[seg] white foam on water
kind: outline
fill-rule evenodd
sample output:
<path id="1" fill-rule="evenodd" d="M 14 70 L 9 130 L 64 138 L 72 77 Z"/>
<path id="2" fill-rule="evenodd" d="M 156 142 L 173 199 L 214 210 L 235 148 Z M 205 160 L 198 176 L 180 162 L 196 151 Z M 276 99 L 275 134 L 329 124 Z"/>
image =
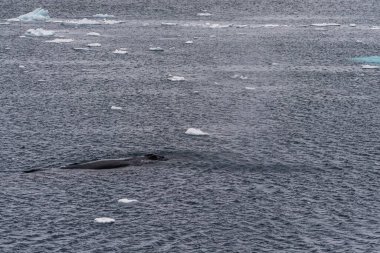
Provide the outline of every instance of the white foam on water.
<path id="1" fill-rule="evenodd" d="M 361 65 L 362 69 L 380 69 L 380 66 L 368 65 L 362 65 L 362 67 Z"/>
<path id="2" fill-rule="evenodd" d="M 354 24 L 349 24 L 349 27 L 356 27 L 358 25 Z"/>
<path id="3" fill-rule="evenodd" d="M 97 20 L 93 20 L 85 18 L 81 19 L 71 20 L 68 20 L 56 21 L 64 24 L 73 25 L 98 25 L 102 24 L 102 22 Z"/>
<path id="4" fill-rule="evenodd" d="M 9 22 L 0 22 L 0 25 L 9 25 L 11 23 Z"/>
<path id="5" fill-rule="evenodd" d="M 150 47 L 149 50 L 152 51 L 163 51 L 165 50 L 160 47 Z"/>
<path id="6" fill-rule="evenodd" d="M 55 35 L 55 31 L 49 30 L 45 30 L 41 28 L 36 28 L 38 29 L 30 29 L 25 32 L 26 37 L 27 36 L 38 37 L 46 37 L 53 36 Z"/>
<path id="7" fill-rule="evenodd" d="M 249 78 L 247 77 L 242 75 L 236 74 L 232 76 L 231 77 L 231 78 L 236 79 L 246 80 Z"/>
<path id="8" fill-rule="evenodd" d="M 96 32 L 90 32 L 85 35 L 89 36 L 100 36 L 100 34 Z"/>
<path id="9" fill-rule="evenodd" d="M 212 16 L 212 14 L 207 12 L 200 12 L 202 13 L 197 13 L 197 16 L 203 17 L 207 17 Z"/>
<path id="10" fill-rule="evenodd" d="M 80 51 L 88 51 L 91 49 L 87 48 L 83 48 L 78 47 L 74 48 L 73 49 L 73 50 Z"/>
<path id="11" fill-rule="evenodd" d="M 188 41 L 186 41 L 185 44 L 193 44 L 194 42 L 190 40 Z"/>
<path id="12" fill-rule="evenodd" d="M 45 42 L 54 43 L 69 43 L 75 41 L 72 39 L 68 39 L 56 38 L 58 39 L 50 40 L 51 41 L 47 41 Z"/>
<path id="13" fill-rule="evenodd" d="M 248 27 L 248 25 L 234 25 L 235 28 L 244 28 Z"/>
<path id="14" fill-rule="evenodd" d="M 98 217 L 100 218 L 95 218 L 94 222 L 99 223 L 114 223 L 115 221 L 115 219 L 107 217 Z"/>
<path id="15" fill-rule="evenodd" d="M 257 88 L 253 87 L 245 87 L 246 90 L 255 90 Z"/>
<path id="16" fill-rule="evenodd" d="M 112 52 L 115 54 L 127 54 L 127 51 L 122 49 L 116 49 L 116 50 Z"/>
<path id="17" fill-rule="evenodd" d="M 13 21 L 30 22 L 37 22 L 46 21 L 50 20 L 50 16 L 48 14 L 48 10 L 42 9 L 43 8 L 38 8 L 28 13 L 20 16 L 16 18 L 10 19 L 7 21 Z"/>
<path id="18" fill-rule="evenodd" d="M 109 25 L 117 24 L 124 23 L 125 23 L 125 21 L 117 20 L 103 20 L 103 23 Z"/>
<path id="19" fill-rule="evenodd" d="M 380 30 L 380 26 L 373 26 L 369 28 L 372 30 Z"/>
<path id="20" fill-rule="evenodd" d="M 319 27 L 323 27 L 336 26 L 340 26 L 340 24 L 336 23 L 313 23 L 315 24 L 311 24 L 311 26 Z"/>
<path id="21" fill-rule="evenodd" d="M 209 135 L 208 133 L 204 132 L 200 129 L 196 128 L 189 128 L 185 133 L 185 134 L 199 136 L 205 136 Z"/>
<path id="22" fill-rule="evenodd" d="M 24 35 L 22 35 L 18 37 L 22 38 L 26 38 L 26 36 Z"/>
<path id="23" fill-rule="evenodd" d="M 139 202 L 135 199 L 134 199 L 122 198 L 124 199 L 120 199 L 119 198 L 118 203 L 128 203 Z"/>
<path id="24" fill-rule="evenodd" d="M 122 107 L 115 106 L 111 106 L 111 110 L 122 110 Z"/>
<path id="25" fill-rule="evenodd" d="M 167 78 L 169 79 L 167 80 L 174 81 L 185 81 L 185 78 L 181 76 L 171 76 Z"/>
<path id="26" fill-rule="evenodd" d="M 89 47 L 101 47 L 101 44 L 99 43 L 90 43 L 86 45 Z"/>
<path id="27" fill-rule="evenodd" d="M 104 14 L 96 14 L 92 16 L 95 18 L 114 18 L 115 16 L 114 15 Z"/>
<path id="28" fill-rule="evenodd" d="M 179 24 L 175 23 L 168 22 L 164 22 L 160 24 L 163 26 L 176 26 Z"/>
<path id="29" fill-rule="evenodd" d="M 23 65 L 19 65 L 19 68 L 24 69 L 26 67 Z"/>

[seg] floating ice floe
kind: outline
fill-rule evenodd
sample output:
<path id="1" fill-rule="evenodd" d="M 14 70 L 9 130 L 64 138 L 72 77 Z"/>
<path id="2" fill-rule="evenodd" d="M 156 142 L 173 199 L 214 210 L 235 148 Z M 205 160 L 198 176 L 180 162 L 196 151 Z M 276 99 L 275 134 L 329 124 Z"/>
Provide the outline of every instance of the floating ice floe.
<path id="1" fill-rule="evenodd" d="M 88 51 L 91 49 L 87 48 L 76 47 L 74 48 L 73 49 L 73 50 L 78 51 Z"/>
<path id="2" fill-rule="evenodd" d="M 361 65 L 362 69 L 380 69 L 380 66 L 370 65 L 362 65 L 362 67 Z"/>
<path id="3" fill-rule="evenodd" d="M 53 36 L 55 35 L 55 31 L 47 30 L 41 29 L 43 28 L 38 28 L 36 29 L 30 29 L 25 32 L 26 37 L 27 36 L 40 37 L 44 37 Z"/>
<path id="4" fill-rule="evenodd" d="M 111 106 L 111 110 L 122 110 L 122 107 L 115 106 Z"/>
<path id="5" fill-rule="evenodd" d="M 166 22 L 164 22 L 160 24 L 163 26 L 177 26 L 177 23 Z"/>
<path id="6" fill-rule="evenodd" d="M 150 47 L 149 50 L 152 51 L 163 51 L 165 50 L 160 47 Z"/>
<path id="7" fill-rule="evenodd" d="M 349 24 L 349 27 L 356 27 L 358 25 L 354 24 Z"/>
<path id="8" fill-rule="evenodd" d="M 96 32 L 90 32 L 85 35 L 89 36 L 100 36 L 100 34 Z"/>
<path id="9" fill-rule="evenodd" d="M 48 41 L 45 42 L 54 43 L 69 43 L 75 41 L 72 39 L 66 39 L 60 38 L 56 38 L 56 39 Z"/>
<path id="10" fill-rule="evenodd" d="M 131 199 L 123 198 L 124 199 L 119 199 L 118 202 L 121 203 L 128 203 L 139 202 L 135 199 Z"/>
<path id="11" fill-rule="evenodd" d="M 185 81 L 185 78 L 180 76 L 171 76 L 167 78 L 169 79 L 167 80 L 174 81 Z"/>
<path id="12" fill-rule="evenodd" d="M 115 54 L 127 54 L 127 51 L 124 49 L 116 49 L 116 50 L 112 52 Z"/>
<path id="13" fill-rule="evenodd" d="M 115 219 L 106 217 L 98 217 L 100 218 L 95 218 L 94 222 L 99 223 L 114 223 L 115 221 Z"/>
<path id="14" fill-rule="evenodd" d="M 194 42 L 190 40 L 188 41 L 186 41 L 185 44 L 193 44 Z"/>
<path id="15" fill-rule="evenodd" d="M 200 12 L 202 13 L 197 13 L 197 16 L 204 17 L 212 16 L 212 14 L 207 12 Z"/>
<path id="16" fill-rule="evenodd" d="M 102 24 L 102 22 L 97 20 L 93 20 L 85 18 L 77 20 L 65 20 L 59 21 L 60 23 L 68 25 L 98 25 Z"/>
<path id="17" fill-rule="evenodd" d="M 16 18 L 10 19 L 7 21 L 14 21 L 29 22 L 46 21 L 50 20 L 50 16 L 48 14 L 48 10 L 42 9 L 43 8 L 38 8 L 33 11 L 29 13 L 22 15 Z"/>
<path id="18" fill-rule="evenodd" d="M 212 28 L 215 29 L 225 28 L 232 27 L 232 24 L 219 24 L 215 23 L 211 24 L 210 23 L 206 23 L 206 27 Z"/>
<path id="19" fill-rule="evenodd" d="M 253 87 L 245 87 L 246 90 L 255 90 L 257 88 Z"/>
<path id="20" fill-rule="evenodd" d="M 125 21 L 117 20 L 103 20 L 103 23 L 109 25 L 117 24 L 124 23 L 125 23 Z"/>
<path id="21" fill-rule="evenodd" d="M 340 24 L 336 23 L 313 23 L 315 24 L 311 24 L 311 26 L 319 27 L 323 27 L 336 26 L 340 26 Z"/>
<path id="22" fill-rule="evenodd" d="M 201 130 L 197 128 L 189 128 L 185 133 L 185 134 L 192 135 L 201 136 L 205 136 L 209 135 L 208 133 L 204 132 Z"/>
<path id="23" fill-rule="evenodd" d="M 115 16 L 114 15 L 104 14 L 96 14 L 92 16 L 95 18 L 114 18 Z"/>
<path id="24" fill-rule="evenodd" d="M 90 43 L 86 45 L 89 47 L 101 47 L 101 44 L 99 43 Z"/>
<path id="25" fill-rule="evenodd" d="M 282 25 L 276 24 L 266 24 L 262 25 L 262 27 L 267 28 L 272 28 L 279 27 Z"/>

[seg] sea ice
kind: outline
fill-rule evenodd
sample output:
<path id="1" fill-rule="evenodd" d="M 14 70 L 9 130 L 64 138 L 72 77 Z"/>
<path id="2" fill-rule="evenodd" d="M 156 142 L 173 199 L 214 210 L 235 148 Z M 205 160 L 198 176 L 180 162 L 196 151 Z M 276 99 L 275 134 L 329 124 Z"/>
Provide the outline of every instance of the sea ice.
<path id="1" fill-rule="evenodd" d="M 53 36 L 55 35 L 55 31 L 47 30 L 45 30 L 41 28 L 36 28 L 38 29 L 30 29 L 26 31 L 25 35 L 29 36 L 38 37 L 44 37 Z"/>
<path id="2" fill-rule="evenodd" d="M 356 24 L 352 24 L 354 23 L 350 24 L 349 23 L 349 27 L 356 27 Z"/>
<path id="3" fill-rule="evenodd" d="M 185 78 L 180 76 L 170 76 L 168 79 L 168 80 L 173 81 L 185 81 Z"/>
<path id="4" fill-rule="evenodd" d="M 19 65 L 19 68 L 24 69 L 26 67 L 23 65 Z"/>
<path id="5" fill-rule="evenodd" d="M 115 221 L 115 219 L 106 217 L 98 217 L 100 218 L 95 218 L 94 222 L 95 221 L 97 223 L 114 223 Z"/>
<path id="6" fill-rule="evenodd" d="M 126 203 L 139 202 L 135 199 L 131 199 L 123 198 L 124 199 L 119 199 L 118 202 L 121 203 Z"/>
<path id="7" fill-rule="evenodd" d="M 165 50 L 160 47 L 150 47 L 149 50 L 152 51 L 163 51 Z"/>
<path id="8" fill-rule="evenodd" d="M 184 133 L 189 135 L 204 136 L 209 135 L 208 133 L 204 132 L 201 130 L 197 128 L 190 128 Z"/>
<path id="9" fill-rule="evenodd" d="M 177 23 L 166 22 L 164 22 L 160 24 L 163 26 L 177 26 Z"/>
<path id="10" fill-rule="evenodd" d="M 185 44 L 193 44 L 193 41 L 189 40 L 190 41 L 186 41 Z"/>
<path id="11" fill-rule="evenodd" d="M 112 52 L 115 54 L 127 54 L 127 51 L 122 49 L 116 49 L 116 50 Z"/>
<path id="12" fill-rule="evenodd" d="M 257 88 L 253 87 L 245 87 L 246 90 L 255 90 Z"/>
<path id="13" fill-rule="evenodd" d="M 42 9 L 43 8 L 38 8 L 33 11 L 29 13 L 22 15 L 15 19 L 11 19 L 8 21 L 20 21 L 25 22 L 42 21 L 46 21 L 50 20 L 50 16 L 48 14 L 48 10 Z"/>
<path id="14" fill-rule="evenodd" d="M 99 43 L 90 43 L 86 45 L 89 47 L 101 47 L 101 44 Z"/>
<path id="15" fill-rule="evenodd" d="M 115 106 L 111 106 L 111 110 L 122 110 L 122 107 Z"/>
<path id="16" fill-rule="evenodd" d="M 85 18 L 77 20 L 66 20 L 60 21 L 61 23 L 69 25 L 98 25 L 102 24 L 102 22 L 97 20 L 92 20 Z"/>
<path id="17" fill-rule="evenodd" d="M 117 20 L 103 20 L 103 23 L 109 25 L 117 24 L 124 23 L 125 23 L 125 21 Z"/>
<path id="18" fill-rule="evenodd" d="M 96 32 L 90 32 L 85 35 L 89 36 L 100 36 L 100 34 Z"/>
<path id="19" fill-rule="evenodd" d="M 51 41 L 47 41 L 45 42 L 54 43 L 69 43 L 75 41 L 72 39 L 68 39 L 56 38 L 58 39 L 50 40 Z"/>
<path id="20" fill-rule="evenodd" d="M 95 18 L 114 18 L 115 16 L 114 15 L 104 14 L 96 14 L 92 16 Z"/>
<path id="21" fill-rule="evenodd" d="M 87 48 L 83 48 L 78 47 L 74 48 L 73 49 L 73 50 L 80 51 L 88 51 L 91 49 Z"/>
<path id="22" fill-rule="evenodd" d="M 212 16 L 212 14 L 210 13 L 204 12 L 200 12 L 202 13 L 197 13 L 197 16 L 204 17 Z"/>

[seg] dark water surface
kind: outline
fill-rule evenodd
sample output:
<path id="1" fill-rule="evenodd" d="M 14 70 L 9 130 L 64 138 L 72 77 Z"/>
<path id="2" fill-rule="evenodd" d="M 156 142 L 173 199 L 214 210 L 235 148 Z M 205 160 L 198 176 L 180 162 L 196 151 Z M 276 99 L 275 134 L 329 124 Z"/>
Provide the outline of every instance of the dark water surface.
<path id="1" fill-rule="evenodd" d="M 72 0 L 50 1 L 0 0 L 0 19 L 14 18 L 41 6 L 48 9 L 53 20 L 80 19 L 99 13 L 111 14 L 126 23 L 110 25 L 63 25 L 59 22 L 39 23 L 12 23 L 0 25 L 0 236 L 0 252 L 380 252 L 380 69 L 364 69 L 351 58 L 380 55 L 379 4 L 378 0 L 316 1 L 184 1 L 76 1 Z M 167 156 L 170 160 L 144 166 L 102 171 L 66 171 L 53 168 L 84 160 L 132 156 L 152 152 Z M 45 43 L 53 38 L 20 38 L 29 28 L 44 28 L 75 41 L 65 44 Z M 184 133 L 189 127 L 200 128 L 210 136 L 191 136 Z M 95 42 L 103 45 L 84 52 L 72 50 Z M 116 220 L 113 224 L 93 223 L 96 217 L 110 217 Z M 23 169 L 48 168 L 45 172 L 22 174 Z M 167 80 L 170 75 L 186 77 L 184 82 L 174 82 Z M 111 53 L 117 48 L 128 48 L 128 55 L 118 55 Z M 138 199 L 138 203 L 124 204 L 116 202 L 122 198 Z M 312 23 L 338 23 L 342 26 L 314 27 Z M 208 17 L 196 16 L 202 9 L 214 15 Z M 149 47 L 163 47 L 163 52 L 150 52 Z M 101 37 L 86 36 L 87 32 L 99 32 Z M 164 22 L 175 22 L 177 26 L 164 26 Z M 120 106 L 123 110 L 111 110 L 111 106 Z"/>

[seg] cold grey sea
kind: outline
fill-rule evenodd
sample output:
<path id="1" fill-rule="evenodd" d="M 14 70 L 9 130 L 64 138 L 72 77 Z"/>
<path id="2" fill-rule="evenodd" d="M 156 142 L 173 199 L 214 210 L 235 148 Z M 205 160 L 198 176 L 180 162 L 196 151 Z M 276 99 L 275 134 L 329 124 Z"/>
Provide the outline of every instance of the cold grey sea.
<path id="1" fill-rule="evenodd" d="M 178 0 L 0 0 L 0 253 L 69 252 L 103 253 L 108 252 L 350 252 L 380 253 L 380 0 L 206 0 L 202 1 Z M 167 157 L 166 161 L 106 170 L 63 170 L 58 168 L 77 162 L 141 156 L 152 153 Z M 42 169 L 33 173 L 22 173 L 31 169 Z"/>

